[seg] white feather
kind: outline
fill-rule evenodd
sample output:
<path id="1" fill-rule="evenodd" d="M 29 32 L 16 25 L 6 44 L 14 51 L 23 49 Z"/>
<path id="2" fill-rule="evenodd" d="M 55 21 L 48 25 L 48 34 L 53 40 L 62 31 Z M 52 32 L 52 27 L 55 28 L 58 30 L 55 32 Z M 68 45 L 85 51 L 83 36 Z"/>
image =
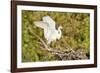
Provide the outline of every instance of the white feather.
<path id="1" fill-rule="evenodd" d="M 48 23 L 41 21 L 35 21 L 34 24 L 38 27 L 45 29 L 48 27 Z"/>
<path id="2" fill-rule="evenodd" d="M 54 20 L 49 16 L 44 16 L 43 18 L 43 22 L 49 23 L 48 24 L 51 30 L 52 28 L 54 31 L 55 28 L 55 24 L 56 24 Z"/>

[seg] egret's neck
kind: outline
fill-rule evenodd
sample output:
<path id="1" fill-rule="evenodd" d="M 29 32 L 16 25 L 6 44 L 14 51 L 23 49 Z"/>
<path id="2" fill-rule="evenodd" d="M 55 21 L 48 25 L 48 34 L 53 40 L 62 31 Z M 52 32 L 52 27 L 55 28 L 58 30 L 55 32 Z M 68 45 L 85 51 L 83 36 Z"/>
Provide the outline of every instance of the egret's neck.
<path id="1" fill-rule="evenodd" d="M 61 33 L 61 29 L 62 28 L 58 27 L 58 39 L 60 39 L 62 32 Z"/>
<path id="2" fill-rule="evenodd" d="M 58 29 L 58 33 L 61 34 L 61 28 L 59 27 Z"/>

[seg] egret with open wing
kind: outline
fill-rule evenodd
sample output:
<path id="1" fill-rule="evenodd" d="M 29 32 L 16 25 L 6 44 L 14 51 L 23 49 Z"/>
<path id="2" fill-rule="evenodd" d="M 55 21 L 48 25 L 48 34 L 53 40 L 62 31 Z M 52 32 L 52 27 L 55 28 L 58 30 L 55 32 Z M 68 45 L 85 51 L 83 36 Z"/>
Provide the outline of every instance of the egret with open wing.
<path id="1" fill-rule="evenodd" d="M 47 42 L 47 44 L 49 44 L 53 41 L 56 41 L 57 38 L 59 40 L 60 39 L 62 34 L 61 29 L 63 27 L 59 26 L 57 30 L 55 27 L 56 23 L 55 22 L 50 16 L 44 16 L 43 19 L 43 21 L 35 21 L 34 23 L 36 26 L 41 28 L 44 29 L 44 37 L 46 38 Z"/>

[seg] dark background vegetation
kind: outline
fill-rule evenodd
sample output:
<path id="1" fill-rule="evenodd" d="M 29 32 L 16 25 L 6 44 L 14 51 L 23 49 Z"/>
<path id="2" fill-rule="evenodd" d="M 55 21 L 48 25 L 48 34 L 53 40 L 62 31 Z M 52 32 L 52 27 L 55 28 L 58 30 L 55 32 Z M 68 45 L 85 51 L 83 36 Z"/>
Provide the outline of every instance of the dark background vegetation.
<path id="1" fill-rule="evenodd" d="M 47 15 L 51 17 L 57 24 L 56 23 L 56 27 L 61 26 L 63 27 L 62 31 L 62 35 L 61 39 L 55 42 L 52 42 L 50 46 L 50 47 L 58 49 L 62 51 L 66 50 L 65 46 L 66 47 L 70 47 L 75 50 L 78 49 L 84 49 L 88 57 L 89 57 L 89 47 L 90 41 L 89 43 L 90 39 L 89 41 L 90 34 L 89 31 L 90 17 L 88 13 L 79 13 L 63 12 L 54 12 L 38 11 L 34 11 L 22 10 L 22 61 L 25 62 L 29 62 L 46 61 L 52 61 L 59 60 L 56 56 L 46 51 L 41 49 L 41 43 L 38 38 L 33 35 L 30 33 L 29 32 L 27 28 L 30 27 L 31 27 L 33 32 L 35 33 L 40 37 L 46 42 L 46 39 L 44 38 L 43 29 L 39 28 L 34 25 L 34 21 L 41 21 L 43 16 L 47 16 Z"/>

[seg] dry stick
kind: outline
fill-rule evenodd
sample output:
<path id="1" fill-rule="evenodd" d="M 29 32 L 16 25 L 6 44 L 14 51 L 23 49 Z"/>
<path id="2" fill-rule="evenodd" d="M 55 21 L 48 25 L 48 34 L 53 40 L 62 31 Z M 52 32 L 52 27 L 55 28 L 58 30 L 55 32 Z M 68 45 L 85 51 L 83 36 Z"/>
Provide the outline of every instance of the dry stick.
<path id="1" fill-rule="evenodd" d="M 29 31 L 41 41 L 46 49 L 49 51 L 50 50 L 46 44 L 39 36 L 32 32 L 32 29 L 29 27 L 28 26 Z"/>
<path id="2" fill-rule="evenodd" d="M 52 48 L 48 48 L 47 44 L 37 35 L 34 33 L 33 32 L 31 28 L 29 27 L 28 26 L 28 30 L 35 36 L 42 42 L 45 48 L 45 50 L 50 51 L 48 52 L 53 52 L 51 53 L 57 55 L 63 60 L 62 56 L 67 54 L 65 54 L 65 53 L 58 50 L 53 50 Z"/>

